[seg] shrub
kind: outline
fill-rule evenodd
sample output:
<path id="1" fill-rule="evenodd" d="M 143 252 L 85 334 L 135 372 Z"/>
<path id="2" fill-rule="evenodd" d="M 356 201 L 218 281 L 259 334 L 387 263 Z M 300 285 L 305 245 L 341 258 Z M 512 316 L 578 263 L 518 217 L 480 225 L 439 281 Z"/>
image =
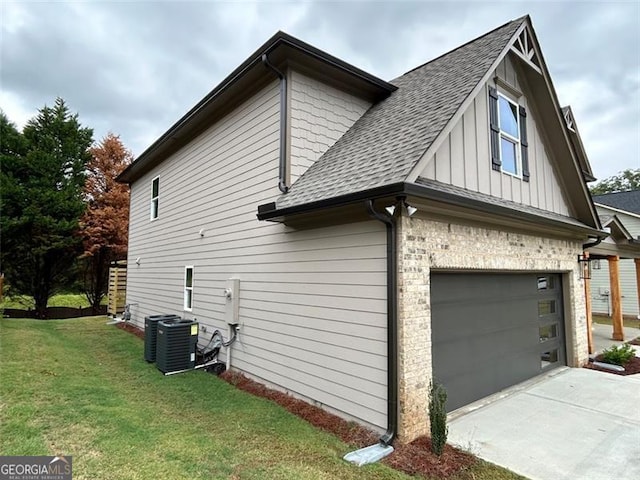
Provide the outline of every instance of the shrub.
<path id="1" fill-rule="evenodd" d="M 445 406 L 447 398 L 447 393 L 444 387 L 437 383 L 431 383 L 429 395 L 429 413 L 432 449 L 435 454 L 439 456 L 442 454 L 446 443 L 448 434 L 447 419 L 447 415 Z"/>
<path id="2" fill-rule="evenodd" d="M 607 363 L 623 366 L 631 360 L 635 355 L 635 350 L 628 344 L 625 343 L 618 346 L 613 346 L 607 349 L 602 352 L 602 360 Z"/>

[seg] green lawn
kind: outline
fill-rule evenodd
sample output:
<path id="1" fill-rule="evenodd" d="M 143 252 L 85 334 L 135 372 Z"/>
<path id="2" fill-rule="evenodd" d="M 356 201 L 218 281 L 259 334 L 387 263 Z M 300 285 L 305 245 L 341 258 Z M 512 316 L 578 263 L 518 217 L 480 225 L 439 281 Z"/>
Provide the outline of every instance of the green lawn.
<path id="1" fill-rule="evenodd" d="M 70 307 L 75 308 L 82 307 L 82 308 L 90 306 L 85 294 L 57 294 L 50 298 L 47 306 L 52 307 Z M 22 309 L 29 308 L 33 309 L 35 305 L 31 297 L 23 296 L 17 296 L 15 297 L 6 297 L 0 304 L 0 308 L 11 308 Z M 105 306 L 108 300 L 105 296 L 102 302 Z"/>
<path id="2" fill-rule="evenodd" d="M 106 324 L 106 316 L 58 321 L 0 319 L 0 455 L 41 455 L 64 454 L 73 456 L 74 479 L 350 479 L 403 479 L 412 478 L 380 464 L 357 468 L 340 459 L 351 448 L 332 435 L 320 431 L 271 402 L 248 394 L 201 370 L 167 377 L 142 360 L 144 343 L 133 335 Z M 453 479 L 511 479 L 520 478 L 508 471 L 480 461 L 469 471 Z"/>

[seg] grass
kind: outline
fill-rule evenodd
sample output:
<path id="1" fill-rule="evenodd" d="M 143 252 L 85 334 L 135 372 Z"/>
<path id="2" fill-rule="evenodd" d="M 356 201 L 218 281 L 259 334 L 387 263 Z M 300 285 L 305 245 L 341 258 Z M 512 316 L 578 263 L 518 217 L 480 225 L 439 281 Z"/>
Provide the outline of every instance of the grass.
<path id="1" fill-rule="evenodd" d="M 597 315 L 593 315 L 593 322 L 595 323 L 607 325 L 612 325 L 612 318 L 607 316 Z M 636 319 L 624 318 L 623 323 L 625 327 L 640 328 L 640 320 Z"/>
<path id="2" fill-rule="evenodd" d="M 49 299 L 47 307 L 70 307 L 75 308 L 82 307 L 82 308 L 91 306 L 84 294 L 78 294 L 70 293 L 68 294 L 56 294 Z M 2 303 L 0 301 L 0 308 L 33 309 L 35 305 L 32 297 L 24 296 L 15 296 L 13 297 L 5 297 Z M 108 298 L 104 297 L 101 303 L 106 304 Z"/>
<path id="3" fill-rule="evenodd" d="M 49 322 L 33 320 L 0 319 L 0 455 L 43 455 L 64 454 L 73 456 L 74 479 L 317 479 L 406 479 L 411 478 L 380 463 L 357 469 L 340 458 L 352 448 L 331 435 L 319 430 L 273 403 L 246 393 L 203 371 L 164 377 L 153 366 L 143 361 L 143 343 L 133 335 L 105 324 L 106 316 Z M 484 462 L 478 462 L 472 469 L 451 480 L 508 480 L 521 478 L 508 471 Z"/>

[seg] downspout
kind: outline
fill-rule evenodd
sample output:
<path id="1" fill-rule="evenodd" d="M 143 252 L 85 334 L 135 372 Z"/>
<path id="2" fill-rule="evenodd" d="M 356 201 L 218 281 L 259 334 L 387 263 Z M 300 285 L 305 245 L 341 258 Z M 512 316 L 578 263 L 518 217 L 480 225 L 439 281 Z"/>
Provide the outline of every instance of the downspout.
<path id="1" fill-rule="evenodd" d="M 286 193 L 290 190 L 286 183 L 287 172 L 286 167 L 287 153 L 286 148 L 287 144 L 286 140 L 287 128 L 287 81 L 286 76 L 268 61 L 267 53 L 262 54 L 262 63 L 269 69 L 274 72 L 280 81 L 280 146 L 278 187 L 282 193 Z"/>
<path id="2" fill-rule="evenodd" d="M 398 386 L 397 363 L 398 342 L 397 325 L 397 245 L 396 234 L 397 230 L 396 217 L 379 213 L 374 208 L 374 201 L 369 199 L 366 203 L 368 212 L 371 217 L 384 223 L 386 227 L 387 246 L 386 253 L 387 263 L 386 267 L 387 271 L 387 430 L 380 439 L 380 443 L 385 446 L 390 446 L 396 436 L 398 420 Z"/>
<path id="3" fill-rule="evenodd" d="M 590 243 L 586 243 L 582 245 L 583 252 L 584 251 L 585 251 L 589 248 L 594 247 L 598 245 L 603 241 L 603 237 L 597 237 L 596 240 Z"/>

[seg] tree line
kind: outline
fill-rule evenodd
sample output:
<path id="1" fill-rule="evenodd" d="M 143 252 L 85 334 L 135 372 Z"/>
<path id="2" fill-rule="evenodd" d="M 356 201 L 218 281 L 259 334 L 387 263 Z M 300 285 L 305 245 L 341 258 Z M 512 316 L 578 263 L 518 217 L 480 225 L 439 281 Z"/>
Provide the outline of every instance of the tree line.
<path id="1" fill-rule="evenodd" d="M 81 125 L 77 114 L 72 114 L 63 99 L 57 98 L 52 107 L 45 106 L 19 130 L 0 109 L 0 271 L 5 275 L 7 295 L 25 295 L 33 298 L 38 316 L 45 318 L 48 299 L 64 289 L 82 289 L 96 313 L 107 291 L 109 266 L 113 261 L 126 258 L 128 236 L 129 186 L 115 182 L 115 178 L 134 159 L 116 134 L 109 133 L 100 142 L 94 143 L 92 129 Z"/>

